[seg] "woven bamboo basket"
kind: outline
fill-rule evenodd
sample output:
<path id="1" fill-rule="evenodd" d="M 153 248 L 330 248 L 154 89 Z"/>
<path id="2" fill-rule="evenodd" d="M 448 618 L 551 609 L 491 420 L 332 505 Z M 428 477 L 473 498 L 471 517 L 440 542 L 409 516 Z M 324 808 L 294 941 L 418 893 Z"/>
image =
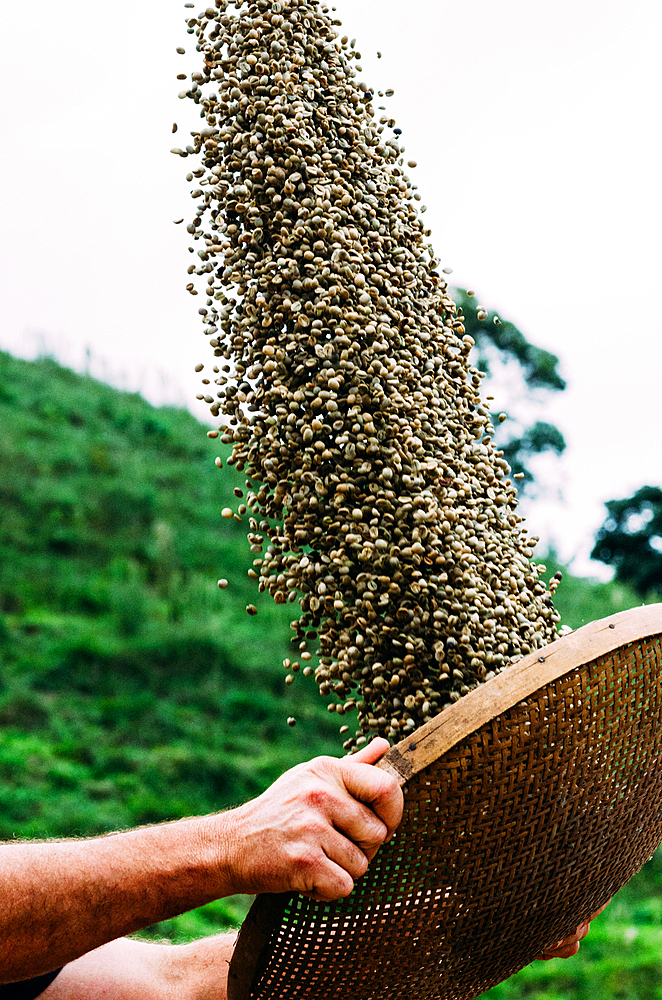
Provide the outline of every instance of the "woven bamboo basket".
<path id="1" fill-rule="evenodd" d="M 229 973 L 229 1000 L 470 1000 L 518 971 L 596 911 L 642 867 L 662 840 L 662 604 L 631 610 L 588 625 L 533 653 L 460 700 L 391 750 L 381 763 L 405 788 L 405 817 L 394 839 L 379 852 L 349 898 L 329 905 L 295 894 L 258 896 L 241 929 Z"/>

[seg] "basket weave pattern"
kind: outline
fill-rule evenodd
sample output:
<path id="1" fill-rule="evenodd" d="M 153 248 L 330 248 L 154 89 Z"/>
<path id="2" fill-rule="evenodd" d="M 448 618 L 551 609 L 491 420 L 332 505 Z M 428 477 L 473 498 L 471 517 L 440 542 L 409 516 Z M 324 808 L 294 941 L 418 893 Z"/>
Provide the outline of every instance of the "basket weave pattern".
<path id="1" fill-rule="evenodd" d="M 251 982 L 232 984 L 231 997 L 255 1000 L 332 1000 L 470 1000 L 514 973 L 567 934 L 605 902 L 648 860 L 662 839 L 662 636 L 656 635 L 609 652 L 547 684 L 481 726 L 407 781 L 405 816 L 394 840 L 381 850 L 348 899 L 325 905 L 297 895 L 262 898 L 265 931 Z"/>

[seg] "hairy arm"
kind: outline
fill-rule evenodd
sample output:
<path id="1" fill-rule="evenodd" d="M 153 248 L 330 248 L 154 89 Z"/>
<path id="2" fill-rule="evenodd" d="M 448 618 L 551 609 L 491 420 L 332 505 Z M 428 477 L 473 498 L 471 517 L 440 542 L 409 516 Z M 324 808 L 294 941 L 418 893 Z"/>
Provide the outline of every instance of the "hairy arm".
<path id="1" fill-rule="evenodd" d="M 86 841 L 5 844 L 0 847 L 0 939 L 4 943 L 0 960 L 0 982 L 31 978 L 68 963 L 104 943 L 233 892 L 231 868 L 223 861 L 231 855 L 222 816 L 176 822 Z"/>
<path id="2" fill-rule="evenodd" d="M 237 893 L 300 891 L 324 900 L 347 896 L 381 843 L 394 832 L 402 814 L 402 792 L 387 773 L 371 766 L 389 749 L 385 740 L 376 740 L 352 759 L 317 758 L 288 772 L 256 800 L 231 812 L 146 828 L 86 841 L 0 845 L 0 983 L 28 979 L 72 962 L 104 944 L 212 900 Z"/>

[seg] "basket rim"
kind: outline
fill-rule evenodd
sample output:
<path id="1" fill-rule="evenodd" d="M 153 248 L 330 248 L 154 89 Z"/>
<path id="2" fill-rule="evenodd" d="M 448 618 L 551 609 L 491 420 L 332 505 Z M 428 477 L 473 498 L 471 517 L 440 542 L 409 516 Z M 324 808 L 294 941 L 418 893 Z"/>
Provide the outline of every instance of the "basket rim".
<path id="1" fill-rule="evenodd" d="M 468 735 L 547 684 L 603 655 L 634 642 L 662 633 L 662 603 L 637 607 L 591 622 L 526 655 L 488 681 L 478 686 L 393 747 L 376 766 L 391 773 L 401 786 L 410 778 L 436 760 Z"/>
<path id="2" fill-rule="evenodd" d="M 480 727 L 548 684 L 614 650 L 662 634 L 662 602 L 626 610 L 588 624 L 527 655 L 472 691 L 392 748 L 376 766 L 386 770 L 402 785 Z M 266 963 L 271 932 L 281 921 L 291 893 L 258 895 L 240 929 L 230 965 L 228 979 L 228 1000 L 246 1000 Z"/>

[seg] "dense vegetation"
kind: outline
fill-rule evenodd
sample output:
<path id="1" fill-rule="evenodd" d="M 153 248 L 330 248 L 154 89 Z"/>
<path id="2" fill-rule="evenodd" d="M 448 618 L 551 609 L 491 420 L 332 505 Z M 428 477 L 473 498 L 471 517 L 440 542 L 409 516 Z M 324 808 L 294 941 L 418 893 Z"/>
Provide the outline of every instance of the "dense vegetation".
<path id="1" fill-rule="evenodd" d="M 608 517 L 598 532 L 591 556 L 615 568 L 616 579 L 629 585 L 642 597 L 662 597 L 662 488 L 655 486 L 643 486 L 631 497 L 606 502 Z"/>
<path id="2" fill-rule="evenodd" d="M 258 595 L 246 575 L 251 559 L 243 527 L 219 516 L 242 477 L 231 469 L 218 472 L 213 465 L 218 446 L 207 439 L 204 428 L 186 411 L 160 408 L 67 370 L 48 359 L 30 363 L 0 355 L 0 839 L 89 834 L 228 807 L 260 792 L 284 769 L 317 752 L 339 752 L 337 730 L 313 687 L 303 683 L 286 690 L 281 660 L 288 650 L 290 610 Z M 257 618 L 248 618 L 245 609 L 249 600 L 260 608 Z M 231 587 L 220 592 L 215 581 L 228 576 Z M 292 713 L 300 720 L 295 731 L 285 724 Z"/>
<path id="3" fill-rule="evenodd" d="M 153 407 L 142 400 L 60 367 L 51 358 L 29 363 L 0 353 L 0 839 L 88 834 L 227 807 L 259 792 L 285 768 L 316 753 L 341 753 L 341 740 L 312 683 L 302 679 L 286 690 L 281 660 L 288 650 L 290 611 L 259 595 L 246 575 L 251 564 L 244 526 L 219 517 L 242 478 L 233 469 L 215 470 L 216 445 L 187 411 Z M 662 859 L 658 855 L 599 920 L 577 960 L 536 964 L 488 994 L 496 1000 L 662 998 Z M 556 600 L 563 622 L 574 627 L 639 602 L 635 594 L 620 584 L 597 584 L 566 575 Z M 218 902 L 150 931 L 183 941 L 237 922 L 246 908 L 245 899 Z M 260 609 L 256 619 L 245 615 L 249 600 Z M 219 592 L 215 581 L 225 575 L 230 588 Z M 284 721 L 292 713 L 300 721 L 293 730 Z M 550 555 L 547 574 L 559 568 Z"/>
<path id="4" fill-rule="evenodd" d="M 489 389 L 494 382 L 498 385 L 499 405 L 507 409 L 507 421 L 501 424 L 498 413 L 491 414 L 495 430 L 494 440 L 515 475 L 523 477 L 518 487 L 520 494 L 525 491 L 532 494 L 534 485 L 540 492 L 540 483 L 536 483 L 531 461 L 540 454 L 551 453 L 560 456 L 566 448 L 566 443 L 560 430 L 554 425 L 539 419 L 531 420 L 551 394 L 565 390 L 566 383 L 559 371 L 559 358 L 550 352 L 531 343 L 513 323 L 480 306 L 474 293 L 456 287 L 453 296 L 462 313 L 465 330 L 475 341 L 474 364 L 490 377 Z"/>

